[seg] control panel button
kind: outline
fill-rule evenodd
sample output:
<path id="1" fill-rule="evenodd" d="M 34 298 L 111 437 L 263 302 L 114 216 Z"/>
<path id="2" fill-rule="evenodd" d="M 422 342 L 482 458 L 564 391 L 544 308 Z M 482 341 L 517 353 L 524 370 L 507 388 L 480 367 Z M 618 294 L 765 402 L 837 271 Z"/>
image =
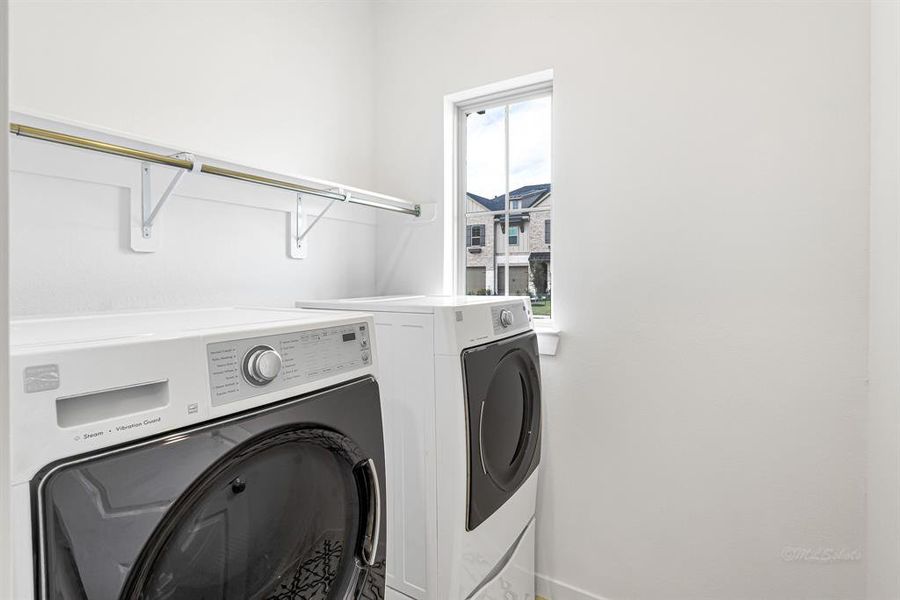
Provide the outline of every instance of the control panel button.
<path id="1" fill-rule="evenodd" d="M 270 346 L 261 345 L 253 348 L 246 354 L 243 363 L 243 373 L 248 382 L 254 385 L 260 386 L 268 384 L 275 379 L 281 370 L 282 366 L 282 359 L 279 353 Z"/>
<path id="2" fill-rule="evenodd" d="M 527 308 L 527 301 L 523 300 L 507 302 L 500 305 L 494 305 L 490 307 L 491 315 L 491 322 L 494 335 L 508 335 L 513 331 L 521 330 L 529 325 L 531 320 Z"/>

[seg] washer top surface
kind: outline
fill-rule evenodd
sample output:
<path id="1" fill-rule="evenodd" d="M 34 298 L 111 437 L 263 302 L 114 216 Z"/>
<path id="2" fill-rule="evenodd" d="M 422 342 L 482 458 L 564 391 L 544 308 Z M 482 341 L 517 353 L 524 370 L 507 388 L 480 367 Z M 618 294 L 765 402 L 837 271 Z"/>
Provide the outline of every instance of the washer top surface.
<path id="1" fill-rule="evenodd" d="M 295 325 L 300 326 L 313 323 L 324 323 L 348 317 L 347 313 L 312 311 L 284 308 L 222 307 L 218 308 L 109 313 L 80 316 L 18 319 L 10 321 L 10 345 L 13 352 L 49 346 L 93 344 L 107 342 L 120 342 L 145 338 L 164 339 L 190 337 L 208 333 L 232 330 L 245 331 L 282 325 Z"/>
<path id="2" fill-rule="evenodd" d="M 367 297 L 324 300 L 305 300 L 297 302 L 298 306 L 305 308 L 355 310 L 367 312 L 398 312 L 421 313 L 434 313 L 436 309 L 445 308 L 454 308 L 477 305 L 503 304 L 520 298 L 515 296 L 467 296 L 463 295 L 451 296 L 399 295 L 393 296 Z"/>

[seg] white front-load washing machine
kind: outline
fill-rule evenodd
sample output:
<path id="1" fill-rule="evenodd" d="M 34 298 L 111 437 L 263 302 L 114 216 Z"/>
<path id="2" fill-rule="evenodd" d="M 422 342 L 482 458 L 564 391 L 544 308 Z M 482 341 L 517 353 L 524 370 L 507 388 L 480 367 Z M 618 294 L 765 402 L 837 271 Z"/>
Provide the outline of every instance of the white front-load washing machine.
<path id="1" fill-rule="evenodd" d="M 14 516 L 15 599 L 118 600 L 202 600 L 383 598 L 386 537 L 381 530 L 385 513 L 383 437 L 371 315 L 352 313 L 234 308 L 117 314 L 76 318 L 23 320 L 11 322 L 12 505 Z"/>
<path id="2" fill-rule="evenodd" d="M 531 600 L 534 596 L 534 522 L 541 439 L 541 389 L 539 357 L 528 297 L 439 297 L 409 296 L 297 302 L 297 307 L 373 312 L 379 345 L 380 380 L 385 423 L 388 496 L 387 596 L 447 600 Z"/>

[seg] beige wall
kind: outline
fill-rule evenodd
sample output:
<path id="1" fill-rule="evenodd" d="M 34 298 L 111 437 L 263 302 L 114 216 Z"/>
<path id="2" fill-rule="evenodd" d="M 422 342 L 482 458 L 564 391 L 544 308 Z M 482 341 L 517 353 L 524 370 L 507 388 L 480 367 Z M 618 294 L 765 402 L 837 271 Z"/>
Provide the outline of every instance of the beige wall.
<path id="1" fill-rule="evenodd" d="M 550 245 L 546 243 L 545 238 L 546 221 L 551 219 L 550 200 L 546 200 L 546 206 L 547 210 L 536 211 L 528 214 L 530 215 L 527 231 L 527 245 L 530 252 L 546 252 L 550 251 Z M 539 205 L 543 208 L 545 204 Z M 552 224 L 551 226 L 551 235 L 552 233 Z"/>

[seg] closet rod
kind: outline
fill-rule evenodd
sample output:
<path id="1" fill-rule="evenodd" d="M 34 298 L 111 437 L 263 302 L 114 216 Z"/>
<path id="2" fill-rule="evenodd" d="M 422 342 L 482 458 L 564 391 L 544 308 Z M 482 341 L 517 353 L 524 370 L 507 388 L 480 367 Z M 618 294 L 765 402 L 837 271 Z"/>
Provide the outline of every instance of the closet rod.
<path id="1" fill-rule="evenodd" d="M 366 198 L 369 194 L 365 192 L 355 190 L 345 193 L 337 191 L 319 189 L 288 181 L 271 178 L 203 163 L 199 166 L 202 173 L 273 187 L 335 200 L 346 201 L 353 203 L 420 217 L 421 212 L 419 204 L 403 206 L 389 203 L 398 200 L 382 201 L 378 195 L 373 195 L 374 199 Z M 194 161 L 141 150 L 16 123 L 10 123 L 9 129 L 11 134 L 139 160 L 152 163 L 189 170 L 195 169 Z"/>
<path id="2" fill-rule="evenodd" d="M 20 124 L 11 122 L 9 128 L 11 133 L 20 136 L 67 145 L 84 149 L 96 151 L 158 164 L 190 170 L 193 166 L 193 161 L 130 148 L 113 144 Z"/>

